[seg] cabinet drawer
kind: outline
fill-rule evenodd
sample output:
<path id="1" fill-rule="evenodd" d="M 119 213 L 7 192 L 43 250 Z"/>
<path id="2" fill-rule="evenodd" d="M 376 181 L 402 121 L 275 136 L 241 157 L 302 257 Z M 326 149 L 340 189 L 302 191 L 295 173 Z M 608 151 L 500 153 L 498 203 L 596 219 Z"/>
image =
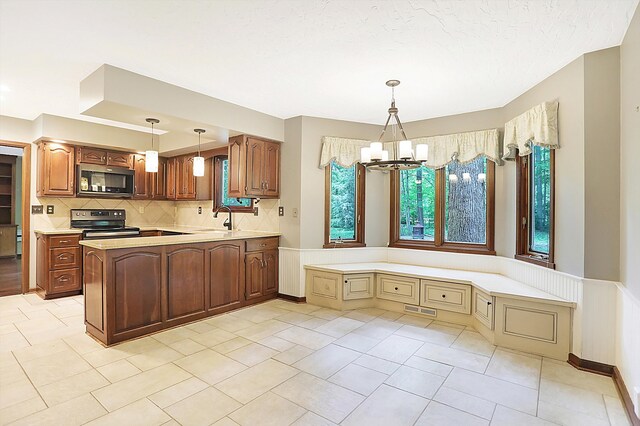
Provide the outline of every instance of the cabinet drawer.
<path id="1" fill-rule="evenodd" d="M 106 164 L 109 166 L 114 166 L 126 168 L 133 169 L 133 155 L 128 153 L 109 152 L 107 155 L 107 160 Z"/>
<path id="2" fill-rule="evenodd" d="M 423 306 L 438 308 L 444 310 L 469 314 L 471 313 L 471 286 L 469 285 L 443 282 L 427 280 L 421 280 L 421 293 L 420 304 Z"/>
<path id="3" fill-rule="evenodd" d="M 401 302 L 415 305 L 419 303 L 419 279 L 380 274 L 377 277 L 376 287 L 377 285 L 377 297 L 383 299 Z"/>
<path id="4" fill-rule="evenodd" d="M 485 293 L 474 288 L 473 291 L 473 299 L 472 308 L 474 317 L 483 324 L 493 331 L 494 327 L 494 302 L 492 297 Z"/>
<path id="5" fill-rule="evenodd" d="M 49 284 L 50 286 L 49 293 L 59 293 L 80 290 L 82 286 L 81 280 L 81 276 L 79 268 L 75 268 L 71 269 L 64 269 L 49 272 Z"/>
<path id="6" fill-rule="evenodd" d="M 279 245 L 279 238 L 264 238 L 262 239 L 250 239 L 246 241 L 246 251 L 260 251 L 273 249 L 277 249 Z"/>
<path id="7" fill-rule="evenodd" d="M 374 281 L 373 274 L 356 274 L 352 275 L 344 275 L 344 283 L 343 300 L 347 300 L 371 298 L 374 296 Z"/>
<path id="8" fill-rule="evenodd" d="M 78 235 L 59 235 L 55 236 L 49 236 L 49 245 L 51 248 L 66 247 L 75 247 L 79 246 L 80 236 Z"/>
<path id="9" fill-rule="evenodd" d="M 52 270 L 57 269 L 61 269 L 79 267 L 81 263 L 81 250 L 78 246 L 73 248 L 58 248 L 50 249 L 49 255 L 50 269 Z"/>
<path id="10" fill-rule="evenodd" d="M 337 274 L 332 274 L 313 271 L 309 273 L 308 285 L 312 294 L 315 296 L 332 299 L 338 299 L 338 292 L 341 276 Z"/>
<path id="11" fill-rule="evenodd" d="M 107 165 L 107 152 L 103 150 L 84 147 L 77 147 L 77 159 L 78 163 L 94 164 L 99 165 Z"/>

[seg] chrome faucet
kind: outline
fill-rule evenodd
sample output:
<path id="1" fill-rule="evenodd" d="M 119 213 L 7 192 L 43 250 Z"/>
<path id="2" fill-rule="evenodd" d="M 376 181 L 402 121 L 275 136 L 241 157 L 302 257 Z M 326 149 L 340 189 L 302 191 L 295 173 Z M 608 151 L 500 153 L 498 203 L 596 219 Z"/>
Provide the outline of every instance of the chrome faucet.
<path id="1" fill-rule="evenodd" d="M 218 214 L 221 209 L 225 209 L 229 212 L 229 216 L 226 221 L 222 224 L 230 231 L 232 230 L 232 212 L 229 206 L 224 205 L 214 210 L 214 218 L 218 218 Z"/>

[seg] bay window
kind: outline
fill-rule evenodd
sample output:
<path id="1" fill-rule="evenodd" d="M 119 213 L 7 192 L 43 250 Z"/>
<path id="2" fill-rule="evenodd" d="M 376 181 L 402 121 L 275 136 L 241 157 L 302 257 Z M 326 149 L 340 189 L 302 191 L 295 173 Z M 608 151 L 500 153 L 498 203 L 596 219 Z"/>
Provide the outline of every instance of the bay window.
<path id="1" fill-rule="evenodd" d="M 364 166 L 356 164 L 349 167 L 343 167 L 332 161 L 325 169 L 325 248 L 342 247 L 359 247 L 364 246 L 364 200 L 365 178 Z"/>

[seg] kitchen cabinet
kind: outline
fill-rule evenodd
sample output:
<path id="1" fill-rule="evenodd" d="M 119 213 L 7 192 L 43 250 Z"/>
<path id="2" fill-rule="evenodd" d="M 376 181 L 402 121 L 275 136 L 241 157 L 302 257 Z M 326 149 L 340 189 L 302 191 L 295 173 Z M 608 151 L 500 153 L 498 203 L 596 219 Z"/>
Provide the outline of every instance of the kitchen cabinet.
<path id="1" fill-rule="evenodd" d="M 405 277 L 390 275 L 378 274 L 376 283 L 377 291 L 377 297 L 383 299 L 411 304 L 418 305 L 420 300 L 419 295 L 420 280 L 415 278 Z"/>
<path id="2" fill-rule="evenodd" d="M 277 248 L 278 238 L 271 238 L 265 239 L 248 240 L 246 243 L 245 266 L 245 298 L 248 300 L 265 297 L 270 294 L 277 292 L 278 274 L 278 252 Z"/>
<path id="3" fill-rule="evenodd" d="M 203 177 L 193 177 L 193 160 L 196 154 L 189 154 L 167 159 L 166 170 L 166 199 L 179 200 L 211 200 L 213 197 L 213 159 L 205 159 L 205 172 Z"/>
<path id="4" fill-rule="evenodd" d="M 344 279 L 343 300 L 365 299 L 374 297 L 374 274 L 354 274 L 352 275 L 345 275 Z"/>
<path id="5" fill-rule="evenodd" d="M 194 155 L 185 155 L 177 158 L 176 179 L 176 200 L 196 200 L 196 179 L 193 175 L 193 159 Z"/>
<path id="6" fill-rule="evenodd" d="M 134 165 L 134 155 L 126 152 L 110 151 L 89 147 L 78 146 L 76 149 L 76 162 L 78 163 L 91 164 L 125 168 L 132 169 Z"/>
<path id="7" fill-rule="evenodd" d="M 431 280 L 421 280 L 421 293 L 420 305 L 422 306 L 467 314 L 471 314 L 471 287 L 470 285 Z"/>
<path id="8" fill-rule="evenodd" d="M 38 145 L 37 158 L 37 173 L 36 190 L 37 196 L 71 197 L 75 196 L 75 151 L 74 146 L 49 142 L 42 142 Z"/>
<path id="9" fill-rule="evenodd" d="M 484 292 L 474 288 L 473 291 L 473 308 L 472 308 L 474 317 L 492 331 L 494 328 L 494 304 L 495 306 L 494 298 Z"/>
<path id="10" fill-rule="evenodd" d="M 58 234 L 44 234 L 36 232 L 36 291 L 42 297 L 46 299 L 82 293 L 82 273 L 80 239 L 80 235 Z"/>
<path id="11" fill-rule="evenodd" d="M 228 157 L 229 161 L 228 196 L 240 198 L 279 198 L 280 192 L 280 143 L 245 135 L 239 135 L 229 139 Z"/>
<path id="12" fill-rule="evenodd" d="M 134 154 L 134 199 L 153 199 L 162 200 L 167 199 L 166 192 L 167 186 L 166 184 L 167 162 L 166 158 L 159 157 L 158 162 L 158 172 L 146 172 L 146 160 L 144 155 L 138 154 Z"/>
<path id="13" fill-rule="evenodd" d="M 207 277 L 209 293 L 209 297 L 207 307 L 208 312 L 215 314 L 232 308 L 241 306 L 244 300 L 243 295 L 245 284 L 245 269 L 243 264 L 244 248 L 244 241 L 229 241 L 214 244 L 207 249 L 207 254 L 209 266 Z"/>
<path id="14" fill-rule="evenodd" d="M 107 166 L 121 167 L 125 168 L 132 169 L 133 167 L 134 154 L 127 153 L 123 152 L 107 152 Z"/>
<path id="15" fill-rule="evenodd" d="M 133 199 L 148 199 L 151 192 L 150 189 L 150 177 L 146 170 L 146 165 L 145 156 L 140 154 L 134 154 L 134 190 Z"/>
<path id="16" fill-rule="evenodd" d="M 177 164 L 177 157 L 167 158 L 166 167 L 166 181 L 165 185 L 166 189 L 166 198 L 171 200 L 175 200 L 176 196 Z"/>

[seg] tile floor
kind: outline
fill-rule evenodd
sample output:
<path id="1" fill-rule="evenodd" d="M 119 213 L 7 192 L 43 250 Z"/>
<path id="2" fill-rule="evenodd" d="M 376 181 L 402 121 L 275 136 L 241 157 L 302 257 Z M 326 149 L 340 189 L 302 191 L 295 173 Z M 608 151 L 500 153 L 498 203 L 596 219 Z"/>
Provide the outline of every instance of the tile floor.
<path id="1" fill-rule="evenodd" d="M 0 424 L 31 425 L 285 425 L 534 425 L 553 424 L 576 425 L 629 425 L 611 378 L 580 372 L 563 362 L 494 347 L 472 329 L 375 309 L 340 312 L 314 306 L 277 300 L 184 326 L 106 349 L 84 334 L 82 296 L 43 302 L 35 294 L 0 297 Z"/>

